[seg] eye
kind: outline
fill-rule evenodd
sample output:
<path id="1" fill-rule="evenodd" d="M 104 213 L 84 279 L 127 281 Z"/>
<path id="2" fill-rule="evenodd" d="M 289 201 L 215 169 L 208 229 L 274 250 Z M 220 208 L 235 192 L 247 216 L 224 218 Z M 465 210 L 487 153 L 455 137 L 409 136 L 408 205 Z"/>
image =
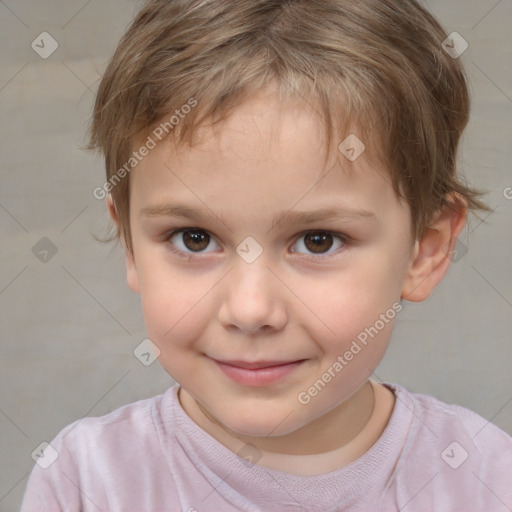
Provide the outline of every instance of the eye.
<path id="1" fill-rule="evenodd" d="M 337 255 L 339 249 L 348 245 L 348 238 L 344 235 L 327 231 L 311 231 L 302 234 L 298 240 L 294 245 L 291 251 L 297 253 L 305 251 L 317 259 L 327 258 L 332 257 Z M 205 253 L 214 252 L 214 250 L 207 251 L 207 249 L 215 239 L 206 231 L 198 228 L 183 228 L 171 232 L 162 238 L 170 250 L 181 256 L 188 257 Z"/>
<path id="2" fill-rule="evenodd" d="M 197 253 L 210 252 L 213 251 L 204 251 L 210 244 L 213 239 L 206 231 L 194 228 L 186 228 L 174 231 L 165 237 L 165 238 L 172 250 L 180 254 L 189 255 Z"/>
<path id="3" fill-rule="evenodd" d="M 309 232 L 302 235 L 294 246 L 294 247 L 298 246 L 299 249 L 292 249 L 292 252 L 301 252 L 303 248 L 311 252 L 308 254 L 321 255 L 318 257 L 329 257 L 335 255 L 337 249 L 344 247 L 347 243 L 346 237 L 342 235 L 325 231 L 312 231 L 314 232 Z M 334 251 L 330 253 L 326 252 L 334 247 Z M 335 242 L 336 238 L 339 242 Z"/>

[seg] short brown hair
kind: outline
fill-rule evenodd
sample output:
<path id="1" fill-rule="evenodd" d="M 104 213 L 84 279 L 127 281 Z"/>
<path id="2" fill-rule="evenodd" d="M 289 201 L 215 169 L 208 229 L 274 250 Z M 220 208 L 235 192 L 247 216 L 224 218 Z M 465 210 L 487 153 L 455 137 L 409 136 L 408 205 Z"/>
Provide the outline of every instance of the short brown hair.
<path id="1" fill-rule="evenodd" d="M 411 209 L 415 239 L 422 237 L 437 210 L 445 205 L 458 210 L 460 203 L 450 200 L 448 194 L 458 193 L 465 199 L 470 210 L 491 210 L 477 198 L 483 193 L 464 184 L 456 169 L 457 151 L 461 135 L 468 121 L 470 102 L 465 71 L 459 59 L 452 58 L 441 46 L 447 34 L 436 19 L 415 0 L 149 0 L 143 6 L 123 36 L 103 76 L 96 99 L 88 147 L 101 149 L 105 159 L 108 187 L 116 206 L 120 225 L 116 236 L 124 239 L 128 248 L 132 250 L 129 222 L 129 178 L 123 179 L 137 162 L 131 158 L 135 145 L 172 114 L 195 102 L 180 118 L 175 130 L 167 121 L 168 132 L 177 143 L 192 142 L 195 129 L 204 122 L 218 123 L 252 94 L 267 87 L 270 82 L 278 83 L 281 95 L 297 94 L 319 109 L 326 129 L 326 146 L 329 151 L 335 133 L 342 141 L 351 126 L 358 125 L 357 135 L 375 155 L 382 151 L 381 160 L 390 174 L 392 186 L 399 197 L 405 198 Z"/>

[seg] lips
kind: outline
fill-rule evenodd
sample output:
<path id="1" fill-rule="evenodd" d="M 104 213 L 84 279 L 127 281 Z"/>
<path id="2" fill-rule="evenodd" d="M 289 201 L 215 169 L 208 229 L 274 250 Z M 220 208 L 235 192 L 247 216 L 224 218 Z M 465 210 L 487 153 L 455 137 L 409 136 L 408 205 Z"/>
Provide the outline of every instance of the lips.
<path id="1" fill-rule="evenodd" d="M 296 363 L 303 360 L 279 361 L 262 361 L 250 362 L 238 360 L 229 360 L 225 361 L 221 360 L 215 360 L 219 363 L 237 367 L 245 369 L 254 370 L 273 367 L 277 366 L 281 366 Z"/>
<path id="2" fill-rule="evenodd" d="M 248 387 L 263 387 L 278 383 L 284 380 L 290 375 L 299 369 L 306 360 L 283 361 L 258 361 L 252 362 L 237 360 L 222 361 L 218 360 L 213 360 L 217 366 L 226 377 L 240 385 Z"/>

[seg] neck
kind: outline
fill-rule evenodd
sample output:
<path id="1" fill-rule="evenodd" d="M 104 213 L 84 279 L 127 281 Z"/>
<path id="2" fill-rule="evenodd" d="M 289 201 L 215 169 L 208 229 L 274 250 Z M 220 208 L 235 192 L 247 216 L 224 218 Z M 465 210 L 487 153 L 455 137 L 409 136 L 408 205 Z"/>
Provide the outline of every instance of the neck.
<path id="1" fill-rule="evenodd" d="M 367 381 L 358 391 L 348 399 L 319 418 L 299 429 L 283 436 L 263 437 L 247 437 L 232 431 L 222 424 L 198 403 L 187 393 L 182 393 L 179 397 L 185 411 L 200 427 L 227 447 L 233 451 L 237 451 L 241 444 L 250 443 L 263 452 L 276 453 L 287 455 L 311 455 L 324 453 L 339 449 L 355 440 L 360 434 L 364 434 L 366 443 L 371 442 L 370 446 L 376 441 L 387 423 L 394 404 L 393 394 L 387 388 Z"/>

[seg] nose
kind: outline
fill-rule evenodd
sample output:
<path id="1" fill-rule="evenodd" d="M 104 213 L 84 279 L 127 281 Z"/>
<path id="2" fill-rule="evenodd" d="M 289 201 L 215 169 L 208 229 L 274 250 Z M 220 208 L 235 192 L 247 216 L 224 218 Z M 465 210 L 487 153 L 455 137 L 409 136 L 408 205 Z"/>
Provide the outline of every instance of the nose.
<path id="1" fill-rule="evenodd" d="M 227 329 L 237 329 L 246 334 L 254 334 L 260 331 L 279 331 L 286 325 L 288 315 L 285 300 L 285 291 L 283 286 L 268 266 L 267 260 L 261 257 L 256 261 L 250 264 L 240 258 L 235 262 L 235 266 L 228 275 L 224 285 L 222 305 L 219 310 L 219 320 L 222 326 Z"/>

